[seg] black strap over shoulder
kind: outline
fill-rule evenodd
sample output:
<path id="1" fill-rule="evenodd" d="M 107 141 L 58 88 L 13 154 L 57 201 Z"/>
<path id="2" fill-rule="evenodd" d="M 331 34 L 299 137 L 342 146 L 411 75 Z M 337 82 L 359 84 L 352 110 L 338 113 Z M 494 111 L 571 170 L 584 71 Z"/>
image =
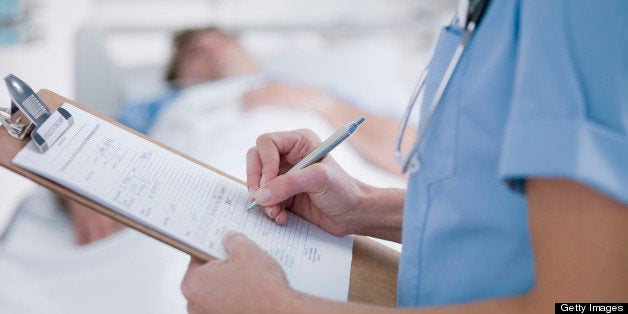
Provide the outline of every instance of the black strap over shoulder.
<path id="1" fill-rule="evenodd" d="M 472 22 L 475 25 L 472 27 L 477 27 L 483 17 L 490 0 L 470 0 L 469 7 L 467 15 L 467 22 L 465 26 L 467 29 Z"/>

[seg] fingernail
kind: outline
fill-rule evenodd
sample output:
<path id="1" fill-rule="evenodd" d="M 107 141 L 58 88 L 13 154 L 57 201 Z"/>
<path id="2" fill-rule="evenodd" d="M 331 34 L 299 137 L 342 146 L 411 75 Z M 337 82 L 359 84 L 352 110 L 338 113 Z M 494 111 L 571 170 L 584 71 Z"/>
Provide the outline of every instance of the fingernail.
<path id="1" fill-rule="evenodd" d="M 225 233 L 225 237 L 229 236 L 227 237 L 229 237 L 233 235 L 238 233 L 238 232 L 234 230 L 230 230 L 226 232 Z"/>
<path id="2" fill-rule="evenodd" d="M 248 187 L 249 199 L 249 201 L 253 201 L 253 197 L 255 192 L 252 187 Z"/>
<path id="3" fill-rule="evenodd" d="M 263 186 L 266 182 L 266 178 L 264 174 L 263 173 L 260 179 L 260 186 Z"/>
<path id="4" fill-rule="evenodd" d="M 271 217 L 272 207 L 266 207 L 264 209 L 266 214 L 268 215 L 266 216 L 273 218 Z"/>
<path id="5" fill-rule="evenodd" d="M 279 215 L 277 215 L 274 219 L 277 224 L 279 224 Z"/>
<path id="6" fill-rule="evenodd" d="M 239 233 L 233 230 L 228 230 L 224 235 L 221 242 L 224 246 L 227 241 L 228 241 L 234 236 L 238 234 Z"/>
<path id="7" fill-rule="evenodd" d="M 272 195 L 269 189 L 267 188 L 261 188 L 254 194 L 254 198 L 256 202 L 262 204 L 262 203 L 266 203 L 270 201 L 272 197 Z"/>
<path id="8" fill-rule="evenodd" d="M 223 239 L 226 239 L 236 234 L 237 234 L 237 232 L 233 230 L 228 230 L 223 237 Z"/>

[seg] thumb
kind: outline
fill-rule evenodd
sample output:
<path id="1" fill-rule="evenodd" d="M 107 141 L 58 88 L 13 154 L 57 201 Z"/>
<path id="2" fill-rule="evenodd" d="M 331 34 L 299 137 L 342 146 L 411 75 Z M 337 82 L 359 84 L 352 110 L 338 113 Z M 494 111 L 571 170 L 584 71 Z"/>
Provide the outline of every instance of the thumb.
<path id="1" fill-rule="evenodd" d="M 223 237 L 222 244 L 228 255 L 228 259 L 236 261 L 247 260 L 253 255 L 263 252 L 260 248 L 245 235 L 234 231 L 230 231 Z"/>
<path id="2" fill-rule="evenodd" d="M 322 163 L 317 163 L 293 173 L 287 173 L 276 177 L 255 192 L 253 199 L 260 205 L 265 206 L 278 204 L 298 194 L 306 192 L 314 192 L 322 190 L 328 183 L 329 179 L 328 170 L 328 166 Z"/>

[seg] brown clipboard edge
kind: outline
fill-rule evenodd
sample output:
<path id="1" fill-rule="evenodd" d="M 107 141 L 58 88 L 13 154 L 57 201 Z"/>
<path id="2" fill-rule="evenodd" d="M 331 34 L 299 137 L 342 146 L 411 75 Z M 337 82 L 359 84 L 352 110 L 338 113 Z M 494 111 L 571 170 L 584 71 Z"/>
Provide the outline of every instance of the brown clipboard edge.
<path id="1" fill-rule="evenodd" d="M 397 270 L 399 259 L 399 253 L 364 236 L 355 236 L 351 269 L 349 295 L 349 301 L 370 303 L 392 307 L 396 306 Z M 215 259 L 210 256 L 184 243 L 178 241 L 154 229 L 148 227 L 101 205 L 41 176 L 14 165 L 11 160 L 28 142 L 30 138 L 28 137 L 21 141 L 10 136 L 3 128 L 0 132 L 0 165 L 35 182 L 49 189 L 58 195 L 82 204 L 102 214 L 199 259 L 209 261 Z M 115 125 L 129 132 L 154 143 L 189 160 L 244 185 L 244 182 L 228 174 L 191 157 L 177 151 L 168 146 L 155 141 L 144 135 L 97 113 L 73 101 L 48 90 L 42 89 L 37 94 L 51 110 L 55 110 L 64 103 L 68 103 Z"/>

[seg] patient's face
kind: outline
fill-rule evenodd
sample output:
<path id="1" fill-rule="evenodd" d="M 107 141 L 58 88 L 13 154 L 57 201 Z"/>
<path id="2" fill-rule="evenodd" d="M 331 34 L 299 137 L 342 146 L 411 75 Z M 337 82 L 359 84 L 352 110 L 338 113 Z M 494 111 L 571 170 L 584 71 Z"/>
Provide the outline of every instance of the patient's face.
<path id="1" fill-rule="evenodd" d="M 253 70 L 251 65 L 252 61 L 244 50 L 235 39 L 219 31 L 207 31 L 197 35 L 187 44 L 180 48 L 180 57 L 176 73 L 181 85 L 186 86 L 210 80 L 214 80 L 236 75 L 246 74 Z"/>

